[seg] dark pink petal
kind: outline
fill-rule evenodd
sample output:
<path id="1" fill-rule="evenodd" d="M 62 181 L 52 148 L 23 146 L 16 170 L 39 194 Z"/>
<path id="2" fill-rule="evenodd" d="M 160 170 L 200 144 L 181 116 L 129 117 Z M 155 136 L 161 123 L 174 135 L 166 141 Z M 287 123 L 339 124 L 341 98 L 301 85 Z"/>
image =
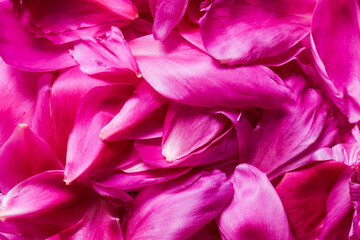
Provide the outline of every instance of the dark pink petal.
<path id="1" fill-rule="evenodd" d="M 253 0 L 235 1 L 217 0 L 212 3 L 210 9 L 200 21 L 200 30 L 205 47 L 211 55 L 222 62 L 232 65 L 237 63 L 244 64 L 248 64 L 264 57 L 274 57 L 286 51 L 297 43 L 310 32 L 312 12 L 315 4 L 314 0 L 299 1 L 291 0 L 290 1 L 280 0 L 269 1 L 263 0 Z"/>
<path id="2" fill-rule="evenodd" d="M 360 51 L 359 47 L 360 41 L 359 14 L 359 3 L 355 0 L 341 1 L 343 0 L 319 0 L 315 9 L 314 14 L 311 33 L 312 41 L 312 49 L 317 68 L 323 80 L 323 84 L 328 96 L 349 119 L 352 124 L 360 120 L 360 100 L 358 91 L 359 87 L 359 83 L 360 68 L 358 67 L 360 63 Z"/>
<path id="3" fill-rule="evenodd" d="M 97 86 L 102 86 L 107 84 L 105 81 L 99 80 L 88 76 L 80 71 L 78 67 L 74 67 L 60 74 L 58 78 L 53 83 L 51 91 L 51 115 L 53 120 L 55 137 L 54 150 L 57 155 L 63 164 L 65 165 L 65 161 L 67 149 L 68 137 L 73 128 L 76 112 L 81 101 L 86 94 L 93 88 Z"/>
<path id="4" fill-rule="evenodd" d="M 189 0 L 172 0 L 168 1 L 164 0 L 157 0 L 156 6 L 156 10 L 154 20 L 153 33 L 155 40 L 164 40 L 183 17 L 185 13 Z"/>
<path id="5" fill-rule="evenodd" d="M 110 29 L 111 25 L 125 25 L 137 17 L 137 10 L 130 0 L 120 0 L 115 2 L 108 0 L 66 0 L 59 2 L 57 1 L 51 2 L 44 0 L 22 0 L 24 1 L 15 0 L 14 5 L 22 15 L 22 21 L 25 23 L 29 30 L 35 32 L 36 36 L 46 37 L 57 44 L 73 41 L 85 36 L 100 36 Z"/>
<path id="6" fill-rule="evenodd" d="M 140 71 L 124 37 L 121 32 L 117 27 L 112 27 L 110 32 L 108 32 L 105 39 L 95 39 L 91 37 L 87 37 L 74 44 L 73 58 L 80 64 L 80 69 L 87 74 L 95 74 L 101 72 L 107 72 L 111 73 L 124 72 L 129 70 L 134 72 L 139 77 L 141 77 Z"/>
<path id="7" fill-rule="evenodd" d="M 163 125 L 163 120 L 166 109 L 162 108 L 168 101 L 160 95 L 145 81 L 141 81 L 133 93 L 126 102 L 118 114 L 101 130 L 100 135 L 101 139 L 105 141 L 112 141 L 126 139 L 160 137 L 163 133 L 154 134 L 154 129 L 160 129 L 162 132 L 162 127 L 158 127 L 155 125 Z M 154 118 L 161 121 L 152 121 Z"/>
<path id="8" fill-rule="evenodd" d="M 63 171 L 46 171 L 31 177 L 20 183 L 10 190 L 2 201 L 0 207 L 0 219 L 18 226 L 22 233 L 31 235 L 38 239 L 43 239 L 72 226 L 79 221 L 95 200 L 96 196 L 91 188 L 80 182 L 75 182 L 70 186 L 66 186 L 63 180 Z M 29 229 L 29 225 L 34 228 Z"/>
<path id="9" fill-rule="evenodd" d="M 227 160 L 238 159 L 238 142 L 234 131 L 230 131 L 230 132 L 221 138 L 205 146 L 197 151 L 187 155 L 187 156 L 170 162 L 166 160 L 162 153 L 161 139 L 138 140 L 134 142 L 135 149 L 142 160 L 149 164 L 156 166 L 163 167 L 171 167 L 175 165 L 179 167 L 190 166 L 206 165 L 217 162 Z"/>
<path id="10" fill-rule="evenodd" d="M 292 231 L 297 239 L 302 239 L 307 240 L 312 239 L 316 239 L 319 235 L 322 229 L 324 220 L 327 212 L 327 205 L 326 203 L 330 192 L 339 176 L 345 168 L 344 164 L 332 161 L 328 162 L 313 164 L 303 169 L 285 174 L 281 182 L 275 187 L 284 205 L 290 224 Z M 330 211 L 335 210 L 330 208 Z M 338 199 L 334 201 L 340 201 Z"/>
<path id="11" fill-rule="evenodd" d="M 55 45 L 48 40 L 43 38 L 38 38 L 31 34 L 21 25 L 13 12 L 11 4 L 9 1 L 0 1 L 0 55 L 6 63 L 22 70 L 40 72 L 56 70 L 76 65 L 76 63 L 69 53 L 69 49 L 72 48 L 72 45 Z"/>
<path id="12" fill-rule="evenodd" d="M 96 201 L 89 209 L 78 223 L 72 227 L 54 236 L 47 239 L 50 240 L 75 239 L 88 239 L 101 240 L 99 239 L 108 240 L 122 240 L 123 238 L 121 230 L 118 210 L 107 202 L 102 199 Z"/>
<path id="13" fill-rule="evenodd" d="M 230 127 L 226 118 L 220 115 L 210 113 L 210 109 L 189 106 L 177 103 L 170 103 L 166 116 L 164 126 L 164 132 L 162 140 L 162 154 L 166 159 L 166 161 L 171 162 L 184 157 L 198 150 L 207 145 L 212 143 L 220 138 L 230 131 Z"/>
<path id="14" fill-rule="evenodd" d="M 215 221 L 216 220 L 213 220 L 188 239 L 189 240 L 200 240 L 198 239 L 205 240 L 214 240 L 221 239 L 221 238 L 217 224 Z"/>
<path id="15" fill-rule="evenodd" d="M 13 68 L 9 66 L 1 60 L 0 61 L 0 112 L 0 146 L 8 139 L 17 125 L 20 123 L 32 124 L 34 112 L 36 108 L 39 80 L 44 74 L 24 72 Z"/>
<path id="16" fill-rule="evenodd" d="M 337 130 L 331 117 L 328 117 L 329 107 L 322 99 L 320 95 L 313 89 L 306 89 L 302 94 L 297 103 L 285 111 L 281 110 L 264 110 L 262 116 L 260 130 L 249 135 L 246 131 L 241 138 L 246 144 L 240 151 L 240 160 L 254 165 L 269 175 L 271 179 L 281 175 L 285 172 L 298 168 L 310 162 L 310 155 L 320 147 L 324 147 L 325 144 L 331 144 L 335 137 Z"/>
<path id="17" fill-rule="evenodd" d="M 32 132 L 26 124 L 19 124 L 10 137 L 0 148 L 0 189 L 2 193 L 6 194 L 12 187 L 29 177 L 47 170 L 54 170 L 61 169 L 62 167 L 59 161 L 49 145 L 37 135 Z"/>
<path id="18" fill-rule="evenodd" d="M 246 164 L 239 164 L 230 180 L 233 184 L 234 188 L 234 196 L 231 202 L 221 213 L 216 219 L 221 233 L 222 239 L 271 239 L 278 240 L 282 239 L 286 240 L 293 239 L 289 226 L 285 211 L 280 199 L 266 175 L 253 166 Z"/>
<path id="19" fill-rule="evenodd" d="M 111 85 L 95 87 L 85 96 L 78 109 L 75 120 L 74 127 L 69 137 L 64 180 L 68 185 L 70 183 L 83 173 L 96 164 L 110 160 L 116 157 L 122 151 L 125 146 L 123 143 L 119 142 L 104 144 L 99 137 L 99 132 L 115 115 L 121 108 L 126 100 L 130 95 L 133 89 L 132 85 L 116 84 Z"/>
<path id="20" fill-rule="evenodd" d="M 354 170 L 347 168 L 340 175 L 333 186 L 328 196 L 326 203 L 326 216 L 321 234 L 319 239 L 327 240 L 348 239 L 352 218 L 353 220 L 353 211 L 349 187 L 349 180 Z"/>
<path id="21" fill-rule="evenodd" d="M 203 172 L 196 174 L 185 176 L 169 182 L 149 187 L 141 192 L 135 199 L 132 213 L 129 217 L 126 227 L 125 238 L 130 240 L 139 239 L 174 239 L 186 239 L 194 234 L 208 223 L 224 208 L 231 198 L 233 191 L 231 184 L 226 179 L 225 174 L 217 170 L 212 172 Z M 156 222 L 156 227 L 153 226 Z"/>
<path id="22" fill-rule="evenodd" d="M 189 105 L 207 107 L 223 106 L 240 108 L 244 107 L 255 106 L 270 108 L 276 108 L 289 101 L 292 95 L 280 78 L 269 69 L 262 66 L 236 67 L 230 68 L 219 64 L 206 54 L 200 50 L 188 43 L 178 34 L 175 32 L 169 35 L 164 42 L 155 41 L 151 36 L 145 36 L 129 42 L 129 46 L 136 59 L 144 79 L 158 92 L 168 98 Z"/>

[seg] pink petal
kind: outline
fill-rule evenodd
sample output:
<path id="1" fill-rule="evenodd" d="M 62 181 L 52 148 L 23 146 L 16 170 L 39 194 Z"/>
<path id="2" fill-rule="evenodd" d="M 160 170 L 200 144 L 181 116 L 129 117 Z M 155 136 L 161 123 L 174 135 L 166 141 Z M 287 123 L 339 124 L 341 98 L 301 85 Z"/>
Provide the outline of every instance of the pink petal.
<path id="1" fill-rule="evenodd" d="M 172 0 L 168 1 L 164 0 L 157 0 L 156 6 L 156 10 L 154 19 L 153 34 L 155 39 L 163 41 L 184 16 L 189 0 Z"/>
<path id="2" fill-rule="evenodd" d="M 97 86 L 102 86 L 108 84 L 104 81 L 92 78 L 80 71 L 78 67 L 74 67 L 60 74 L 58 78 L 53 83 L 51 91 L 51 114 L 54 124 L 54 133 L 55 137 L 54 151 L 65 166 L 65 161 L 67 149 L 68 137 L 74 125 L 76 112 L 81 101 L 86 94 L 93 88 Z"/>
<path id="3" fill-rule="evenodd" d="M 2 193 L 6 194 L 14 186 L 27 178 L 44 171 L 48 170 L 61 169 L 62 167 L 59 161 L 49 145 L 42 139 L 31 131 L 26 124 L 19 124 L 10 137 L 0 148 L 0 188 Z"/>
<path id="4" fill-rule="evenodd" d="M 123 105 L 125 100 L 129 97 L 133 89 L 131 85 L 116 84 L 111 85 L 95 87 L 85 96 L 78 109 L 73 129 L 69 137 L 64 180 L 68 184 L 70 183 L 86 171 L 95 164 L 108 161 L 117 156 L 123 149 L 124 144 L 120 142 L 116 143 L 108 144 L 103 143 L 99 137 L 99 132 L 115 115 L 119 111 Z"/>
<path id="5" fill-rule="evenodd" d="M 284 52 L 293 46 L 309 33 L 311 24 L 312 13 L 315 3 L 313 0 L 299 1 L 292 0 L 288 1 L 280 0 L 269 1 L 261 0 L 257 0 L 235 1 L 229 2 L 225 0 L 218 0 L 213 2 L 210 9 L 200 21 L 200 30 L 206 50 L 215 58 L 231 65 L 238 63 L 245 65 L 265 57 L 274 57 Z"/>
<path id="6" fill-rule="evenodd" d="M 22 26 L 21 26 L 13 12 L 11 4 L 7 1 L 0 1 L 0 55 L 6 63 L 20 69 L 27 71 L 43 72 L 61 69 L 76 65 L 76 63 L 69 53 L 69 49 L 73 46 L 68 44 L 64 45 L 55 45 L 48 40 L 43 38 L 38 38 L 31 34 Z"/>
<path id="7" fill-rule="evenodd" d="M 72 226 L 80 220 L 83 215 L 95 201 L 95 195 L 91 188 L 80 182 L 75 182 L 70 186 L 66 186 L 63 180 L 63 171 L 47 171 L 29 178 L 17 185 L 9 191 L 1 203 L 0 208 L 0 218 L 10 223 L 17 225 L 22 233 L 30 235 L 38 239 L 43 239 Z M 31 229 L 27 228 L 30 226 L 34 227 Z"/>
<path id="8" fill-rule="evenodd" d="M 207 107 L 223 106 L 239 108 L 251 106 L 256 106 L 270 108 L 276 108 L 289 101 L 291 94 L 280 78 L 267 68 L 262 66 L 238 67 L 230 68 L 219 64 L 206 54 L 189 44 L 175 32 L 170 34 L 164 42 L 157 42 L 150 36 L 145 36 L 129 42 L 130 48 L 136 59 L 144 79 L 158 92 L 169 99 L 189 105 Z"/>
<path id="9" fill-rule="evenodd" d="M 186 18 L 183 18 L 179 23 L 177 27 L 177 31 L 178 30 L 180 35 L 189 42 L 203 51 L 206 52 L 199 29 L 199 26 Z"/>
<path id="10" fill-rule="evenodd" d="M 186 239 L 194 234 L 209 222 L 224 208 L 231 198 L 233 192 L 231 184 L 227 182 L 225 174 L 219 171 L 203 172 L 193 175 L 185 176 L 169 182 L 147 188 L 140 193 L 135 200 L 132 213 L 129 217 L 126 227 L 125 238 L 130 240 L 137 239 L 174 239 Z M 156 223 L 156 228 L 154 228 L 154 223 Z"/>
<path id="11" fill-rule="evenodd" d="M 293 239 L 285 211 L 280 199 L 266 175 L 253 166 L 246 164 L 240 164 L 235 170 L 234 174 L 231 178 L 235 191 L 234 196 L 231 202 L 221 213 L 217 218 L 218 223 L 222 239 L 271 239 L 278 240 L 282 239 L 286 240 Z"/>
<path id="12" fill-rule="evenodd" d="M 140 71 L 124 37 L 119 29 L 115 27 L 112 27 L 110 32 L 108 32 L 105 39 L 95 39 L 91 37 L 87 37 L 74 44 L 73 58 L 80 64 L 80 69 L 87 74 L 95 74 L 101 72 L 118 73 L 125 72 L 129 70 L 133 71 L 137 75 L 141 77 Z"/>
<path id="13" fill-rule="evenodd" d="M 325 88 L 327 95 L 348 118 L 351 123 L 359 122 L 360 118 L 360 106 L 358 77 L 360 73 L 360 51 L 358 47 L 360 43 L 360 32 L 358 19 L 359 17 L 359 6 L 357 1 L 353 0 L 346 1 L 334 0 L 319 0 L 315 9 L 311 33 L 312 41 L 312 49 L 317 68 L 323 80 L 323 84 Z"/>
<path id="14" fill-rule="evenodd" d="M 221 138 L 216 141 L 212 142 L 212 144 L 207 145 L 197 151 L 187 155 L 187 156 L 170 162 L 166 160 L 162 153 L 161 139 L 153 139 L 137 141 L 134 142 L 135 149 L 140 157 L 147 163 L 155 166 L 164 167 L 168 167 L 177 166 L 179 167 L 205 165 L 221 161 L 229 160 L 238 158 L 238 142 L 234 131 L 230 131 L 230 132 Z"/>
<path id="15" fill-rule="evenodd" d="M 145 81 L 141 81 L 134 92 L 126 102 L 118 114 L 101 130 L 100 135 L 101 139 L 105 141 L 111 141 L 127 139 L 159 137 L 159 134 L 154 133 L 153 129 L 160 129 L 162 133 L 162 126 L 157 127 L 158 124 L 163 125 L 163 116 L 165 112 L 163 108 L 168 101 L 160 95 Z M 160 121 L 150 121 L 155 118 Z"/>
<path id="16" fill-rule="evenodd" d="M 165 120 L 164 129 L 164 135 L 162 139 L 162 154 L 166 159 L 169 162 L 185 157 L 208 144 L 210 144 L 226 134 L 232 128 L 228 125 L 226 129 L 227 119 L 220 115 L 212 114 L 210 113 L 210 109 L 194 107 L 184 105 L 176 103 L 170 103 Z"/>
<path id="17" fill-rule="evenodd" d="M 121 230 L 119 218 L 117 209 L 112 206 L 104 200 L 97 200 L 89 209 L 78 223 L 72 227 L 58 234 L 47 239 L 48 240 L 75 239 L 101 239 L 122 240 L 123 238 Z"/>
<path id="18" fill-rule="evenodd" d="M 313 164 L 304 169 L 288 173 L 287 172 L 281 181 L 277 186 L 276 189 L 284 205 L 290 224 L 292 231 L 297 239 L 302 239 L 306 240 L 311 239 L 316 239 L 319 235 L 322 229 L 327 209 L 326 202 L 330 192 L 339 176 L 345 168 L 343 164 L 333 161 L 317 164 Z M 329 210 L 332 211 L 331 207 Z"/>
<path id="19" fill-rule="evenodd" d="M 137 10 L 130 0 L 120 0 L 115 2 L 108 0 L 66 0 L 59 2 L 51 2 L 44 0 L 25 0 L 21 1 L 17 0 L 13 2 L 16 9 L 17 6 L 22 14 L 21 18 L 30 31 L 34 31 L 37 36 L 46 37 L 55 43 L 60 44 L 77 40 L 82 37 L 87 36 L 100 36 L 110 29 L 111 25 L 118 25 L 122 26 L 137 18 Z"/>

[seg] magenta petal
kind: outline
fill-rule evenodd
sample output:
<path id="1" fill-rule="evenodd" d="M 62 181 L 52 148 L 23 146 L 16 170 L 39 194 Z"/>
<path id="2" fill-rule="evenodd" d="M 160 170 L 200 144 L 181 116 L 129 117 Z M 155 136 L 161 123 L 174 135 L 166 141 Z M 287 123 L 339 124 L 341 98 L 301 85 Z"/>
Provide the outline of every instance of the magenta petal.
<path id="1" fill-rule="evenodd" d="M 74 67 L 62 73 L 59 76 L 52 85 L 51 94 L 51 114 L 54 126 L 55 137 L 54 151 L 65 166 L 65 161 L 67 149 L 68 137 L 73 127 L 75 119 L 76 112 L 81 101 L 86 94 L 93 88 L 97 86 L 102 86 L 107 84 L 105 81 L 99 80 L 88 76 L 80 71 L 78 67 Z"/>
<path id="2" fill-rule="evenodd" d="M 0 148 L 0 191 L 5 194 L 14 186 L 27 178 L 43 171 L 61 169 L 62 167 L 56 156 L 48 144 L 42 139 L 31 131 L 26 124 L 19 124 L 11 136 Z"/>
<path id="3" fill-rule="evenodd" d="M 265 57 L 274 57 L 284 52 L 297 43 L 310 32 L 312 12 L 315 4 L 314 0 L 299 1 L 293 0 L 276 0 L 272 1 L 260 0 L 232 1 L 218 0 L 213 2 L 210 9 L 200 21 L 200 30 L 204 43 L 206 49 L 211 55 L 222 62 L 226 62 L 232 65 L 237 63 L 246 64 Z"/>
<path id="4" fill-rule="evenodd" d="M 151 133 L 154 128 L 156 129 L 152 121 L 148 126 L 149 130 L 143 128 L 139 130 L 139 125 L 144 127 L 144 123 L 150 120 L 155 115 L 156 119 L 159 115 L 162 119 L 163 112 L 161 108 L 167 103 L 167 100 L 160 95 L 145 81 L 141 81 L 133 93 L 126 102 L 118 114 L 101 130 L 100 135 L 101 139 L 105 141 L 112 141 L 132 138 L 153 137 L 155 136 Z M 159 122 L 162 126 L 162 121 Z M 143 133 L 150 133 L 150 135 L 146 134 Z"/>
<path id="5" fill-rule="evenodd" d="M 83 215 L 95 201 L 95 195 L 91 188 L 79 182 L 75 182 L 70 186 L 66 186 L 63 180 L 63 171 L 47 171 L 31 177 L 20 183 L 10 190 L 2 201 L 0 207 L 0 218 L 10 223 L 19 225 L 21 230 L 39 239 L 43 239 L 54 234 L 60 230 L 60 231 L 70 227 L 80 220 Z M 37 229 L 30 229 L 25 227 L 32 224 Z"/>
<path id="6" fill-rule="evenodd" d="M 119 84 L 114 84 L 112 85 L 95 87 L 86 95 L 79 107 L 76 116 L 74 127 L 69 137 L 64 180 L 67 184 L 71 182 L 83 173 L 89 169 L 92 165 L 107 161 L 115 157 L 118 153 L 122 151 L 122 143 L 104 144 L 99 137 L 99 133 L 102 127 L 106 125 L 122 107 L 125 101 L 130 95 L 133 89 L 133 87 L 129 85 Z"/>
<path id="7" fill-rule="evenodd" d="M 113 25 L 118 25 L 122 26 L 137 18 L 137 10 L 130 0 L 120 0 L 116 1 L 106 0 L 64 0 L 60 2 L 51 2 L 44 0 L 14 0 L 14 6 L 23 14 L 21 19 L 27 26 L 29 30 L 35 32 L 36 36 L 46 37 L 55 43 L 60 44 L 77 40 L 82 37 L 87 36 L 99 36 L 105 33 Z"/>
<path id="8" fill-rule="evenodd" d="M 48 238 L 48 240 L 75 239 L 91 239 L 98 240 L 102 239 L 107 240 L 122 240 L 123 238 L 120 225 L 120 222 L 117 209 L 112 206 L 104 200 L 97 200 L 89 209 L 85 214 L 83 218 L 77 224 L 70 228 L 52 237 Z"/>
<path id="9" fill-rule="evenodd" d="M 275 187 L 284 205 L 290 224 L 293 233 L 296 239 L 304 239 L 302 240 L 315 239 L 319 235 L 322 229 L 327 210 L 327 200 L 330 192 L 339 176 L 345 170 L 345 165 L 332 161 L 331 161 L 308 166 L 307 168 L 285 174 L 281 182 Z M 329 211 L 336 210 L 330 208 Z"/>
<path id="10" fill-rule="evenodd" d="M 266 175 L 253 166 L 246 164 L 239 164 L 230 180 L 233 184 L 235 192 L 231 202 L 221 213 L 217 218 L 217 220 L 222 238 L 227 240 L 236 239 L 271 239 L 278 240 L 282 239 L 286 240 L 293 239 L 285 211 L 280 199 Z"/>
<path id="11" fill-rule="evenodd" d="M 156 10 L 154 19 L 153 34 L 155 39 L 160 40 L 164 40 L 183 17 L 185 13 L 189 0 L 172 0 L 168 1 L 164 0 L 157 0 L 156 6 Z"/>
<path id="12" fill-rule="evenodd" d="M 360 63 L 360 51 L 358 47 L 360 43 L 359 14 L 359 5 L 358 1 L 352 0 L 347 1 L 335 0 L 319 0 L 315 9 L 311 33 L 312 41 L 312 49 L 317 68 L 323 80 L 323 84 L 329 97 L 346 116 L 348 116 L 350 122 L 353 123 L 360 121 L 360 113 L 359 82 L 360 68 L 358 67 Z"/>
<path id="13" fill-rule="evenodd" d="M 226 179 L 226 175 L 218 170 L 211 172 L 203 172 L 193 175 L 188 175 L 169 182 L 149 187 L 141 192 L 136 198 L 133 207 L 133 211 L 128 220 L 125 233 L 125 238 L 130 240 L 141 239 L 167 239 L 178 240 L 186 239 L 194 234 L 213 219 L 226 205 L 231 198 L 233 191 L 231 184 Z M 156 222 L 156 227 L 153 226 Z"/>
<path id="14" fill-rule="evenodd" d="M 223 116 L 210 113 L 210 109 L 194 107 L 184 105 L 176 103 L 170 103 L 165 120 L 164 129 L 164 134 L 162 140 L 162 154 L 168 162 L 172 162 L 177 159 L 184 157 L 217 139 L 220 136 L 227 132 L 225 128 L 227 121 Z"/>
<path id="15" fill-rule="evenodd" d="M 73 45 L 55 45 L 46 39 L 36 37 L 30 33 L 22 26 L 21 26 L 13 12 L 11 4 L 7 1 L 2 1 L 0 4 L 0 55 L 6 63 L 22 70 L 41 72 L 61 69 L 76 65 L 76 63 L 69 53 L 69 50 Z"/>
<path id="16" fill-rule="evenodd" d="M 124 72 L 130 70 L 136 73 L 140 78 L 141 76 L 140 71 L 124 37 L 119 29 L 115 27 L 112 27 L 110 32 L 108 32 L 105 39 L 96 39 L 89 37 L 85 38 L 78 42 L 74 44 L 74 49 L 73 56 L 76 61 L 80 64 L 80 68 L 84 73 L 89 74 L 95 74 L 101 72 L 110 72 L 108 73 Z"/>
<path id="17" fill-rule="evenodd" d="M 223 106 L 239 108 L 253 106 L 269 108 L 277 108 L 290 100 L 292 95 L 281 79 L 268 68 L 261 66 L 235 67 L 231 68 L 222 65 L 214 61 L 210 56 L 188 43 L 178 34 L 175 32 L 169 35 L 164 42 L 155 41 L 151 36 L 145 36 L 129 42 L 130 48 L 136 59 L 144 79 L 158 92 L 164 96 L 175 101 L 194 106 L 211 107 Z"/>

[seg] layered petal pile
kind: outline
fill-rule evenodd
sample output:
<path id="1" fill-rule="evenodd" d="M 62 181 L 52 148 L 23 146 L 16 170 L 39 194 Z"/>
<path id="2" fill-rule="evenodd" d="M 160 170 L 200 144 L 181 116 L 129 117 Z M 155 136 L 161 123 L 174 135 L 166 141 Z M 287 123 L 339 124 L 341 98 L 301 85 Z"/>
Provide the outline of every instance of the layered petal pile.
<path id="1" fill-rule="evenodd" d="M 356 0 L 170 0 L 0 0 L 0 240 L 160 240 L 316 240 L 360 239 L 360 2 Z"/>

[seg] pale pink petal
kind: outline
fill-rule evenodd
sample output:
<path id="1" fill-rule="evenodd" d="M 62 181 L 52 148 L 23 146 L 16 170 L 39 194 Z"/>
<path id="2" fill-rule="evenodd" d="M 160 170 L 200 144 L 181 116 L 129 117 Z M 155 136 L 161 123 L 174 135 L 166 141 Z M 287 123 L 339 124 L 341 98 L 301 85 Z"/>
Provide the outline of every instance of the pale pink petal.
<path id="1" fill-rule="evenodd" d="M 65 165 L 65 161 L 67 149 L 68 137 L 73 128 L 76 112 L 81 101 L 86 94 L 93 88 L 97 86 L 102 86 L 108 84 L 105 81 L 93 78 L 81 72 L 78 67 L 74 67 L 60 74 L 58 78 L 54 82 L 51 91 L 51 114 L 54 126 L 55 141 L 54 146 L 54 150 L 57 155 L 63 164 Z"/>
<path id="2" fill-rule="evenodd" d="M 21 233 L 30 235 L 38 239 L 43 239 L 72 226 L 79 221 L 95 200 L 96 196 L 91 188 L 80 182 L 75 182 L 70 186 L 66 186 L 63 180 L 63 171 L 47 171 L 33 176 L 18 184 L 7 193 L 0 206 L 0 219 L 4 220 L 19 227 Z M 34 228 L 29 229 L 29 225 Z"/>
<path id="3" fill-rule="evenodd" d="M 277 108 L 290 100 L 292 96 L 287 87 L 280 78 L 269 69 L 262 66 L 236 67 L 230 68 L 218 63 L 205 53 L 185 41 L 178 33 L 174 32 L 169 35 L 164 42 L 155 41 L 151 36 L 145 36 L 129 42 L 129 46 L 136 59 L 144 79 L 158 92 L 168 98 L 189 105 L 207 107 L 223 106 L 239 108 L 253 106 L 272 108 Z"/>
<path id="4" fill-rule="evenodd" d="M 116 73 L 120 73 L 128 71 L 132 71 L 139 77 L 141 77 L 140 71 L 124 37 L 121 32 L 117 27 L 112 27 L 110 33 L 109 31 L 104 39 L 88 37 L 82 39 L 76 43 L 74 45 L 73 57 L 79 64 L 82 71 L 87 74 L 94 74 L 102 72 Z"/>
<path id="5" fill-rule="evenodd" d="M 37 135 L 32 132 L 26 124 L 19 124 L 10 137 L 0 148 L 0 189 L 2 193 L 6 194 L 12 187 L 29 177 L 47 170 L 55 170 L 63 168 L 49 145 Z"/>
<path id="6" fill-rule="evenodd" d="M 257 239 L 269 239 L 278 240 L 282 239 L 287 240 L 293 239 L 285 211 L 280 199 L 265 173 L 250 165 L 246 164 L 239 164 L 230 180 L 233 184 L 234 188 L 234 196 L 231 202 L 221 213 L 216 219 L 219 227 L 222 238 L 227 240 L 238 239 L 250 240 Z"/>
<path id="7" fill-rule="evenodd" d="M 58 234 L 47 239 L 48 240 L 76 239 L 88 239 L 101 240 L 99 239 L 108 240 L 122 240 L 123 238 L 117 209 L 109 204 L 106 200 L 101 199 L 96 201 L 89 209 L 78 223 L 70 228 L 65 230 Z"/>
<path id="8" fill-rule="evenodd" d="M 164 0 L 157 0 L 156 5 L 156 10 L 154 20 L 153 33 L 155 40 L 164 40 L 183 17 L 185 13 L 189 0 L 172 0 L 168 1 Z"/>
<path id="9" fill-rule="evenodd" d="M 117 1 L 103 0 L 67 0 L 50 2 L 45 0 L 15 0 L 14 5 L 21 15 L 21 19 L 25 24 L 29 30 L 35 32 L 36 36 L 46 37 L 55 43 L 60 44 L 77 40 L 82 37 L 87 36 L 100 36 L 110 29 L 111 25 L 118 25 L 122 26 L 137 18 L 137 10 L 130 0 L 121 0 Z"/>
<path id="10" fill-rule="evenodd" d="M 231 184 L 227 180 L 225 174 L 217 170 L 212 172 L 203 172 L 182 177 L 175 180 L 154 186 L 149 187 L 141 192 L 135 199 L 132 213 L 129 217 L 126 227 L 125 238 L 130 240 L 141 239 L 170 239 L 174 240 L 186 239 L 194 234 L 212 220 L 226 205 L 232 197 L 233 191 Z M 156 227 L 153 226 L 156 222 Z"/>
<path id="11" fill-rule="evenodd" d="M 358 47 L 360 43 L 359 12 L 359 3 L 355 0 L 344 1 L 338 0 L 319 0 L 315 9 L 311 33 L 312 41 L 312 49 L 317 68 L 322 78 L 328 96 L 349 119 L 352 124 L 360 120 L 360 107 L 359 88 L 360 90 L 359 80 L 360 68 L 358 67 L 360 63 L 360 51 Z"/>
<path id="12" fill-rule="evenodd" d="M 101 140 L 99 136 L 100 131 L 115 115 L 121 108 L 126 100 L 130 95 L 133 89 L 132 85 L 116 84 L 96 87 L 89 91 L 82 101 L 77 111 L 75 120 L 74 127 L 69 137 L 67 155 L 66 160 L 64 181 L 69 184 L 95 164 L 108 161 L 114 158 L 124 150 L 125 145 L 121 142 L 117 142 L 105 144 Z"/>
<path id="13" fill-rule="evenodd" d="M 343 164 L 332 161 L 313 164 L 303 169 L 288 173 L 286 173 L 282 180 L 276 187 L 276 189 L 284 205 L 292 231 L 297 239 L 309 240 L 310 239 L 316 239 L 319 235 L 322 229 L 327 210 L 326 202 L 329 194 L 340 174 L 344 171 L 345 167 Z"/>
<path id="14" fill-rule="evenodd" d="M 69 53 L 69 49 L 73 48 L 71 44 L 61 45 L 55 45 L 47 39 L 34 37 L 34 35 L 30 33 L 22 26 L 20 24 L 13 11 L 10 1 L 0 1 L 0 55 L 6 63 L 20 69 L 27 71 L 43 72 L 61 69 L 76 65 L 76 63 Z"/>
<path id="15" fill-rule="evenodd" d="M 310 32 L 311 20 L 313 9 L 315 5 L 315 0 L 298 1 L 294 0 L 287 1 L 285 0 L 276 0 L 272 1 L 260 0 L 230 1 L 222 0 L 218 0 L 213 2 L 210 8 L 200 22 L 200 30 L 205 47 L 211 56 L 223 62 L 233 65 L 237 63 L 244 64 L 248 64 L 264 57 L 274 57 L 286 51 L 297 43 Z"/>
<path id="16" fill-rule="evenodd" d="M 165 112 L 164 106 L 167 104 L 167 100 L 160 95 L 145 81 L 141 81 L 136 88 L 136 89 L 126 102 L 118 114 L 101 130 L 100 135 L 101 139 L 105 141 L 112 141 L 126 139 L 144 138 L 155 137 L 159 137 L 158 131 L 155 131 L 155 136 L 153 129 L 160 129 L 162 133 L 162 127 L 156 125 L 163 125 L 163 121 Z M 150 121 L 154 119 L 159 121 Z"/>
<path id="17" fill-rule="evenodd" d="M 226 134 L 231 129 L 226 118 L 220 115 L 210 113 L 210 109 L 189 106 L 177 103 L 170 103 L 166 116 L 164 126 L 164 132 L 162 140 L 162 154 L 168 162 L 172 162 L 178 159 L 182 158 L 215 141 Z"/>

